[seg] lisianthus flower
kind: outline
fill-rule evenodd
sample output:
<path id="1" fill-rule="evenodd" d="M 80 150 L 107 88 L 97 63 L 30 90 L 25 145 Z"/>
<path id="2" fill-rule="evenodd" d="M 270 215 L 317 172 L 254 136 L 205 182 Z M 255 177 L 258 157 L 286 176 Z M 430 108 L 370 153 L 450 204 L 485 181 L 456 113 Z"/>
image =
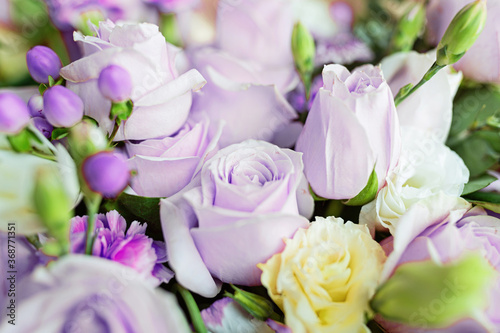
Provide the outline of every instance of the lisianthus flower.
<path id="1" fill-rule="evenodd" d="M 147 225 L 134 221 L 126 231 L 126 221 L 117 211 L 113 210 L 105 214 L 98 214 L 96 217 L 95 230 L 95 239 L 93 247 L 92 255 L 112 260 L 133 268 L 144 278 L 154 284 L 166 283 L 173 277 L 173 273 L 162 264 L 168 261 L 165 244 L 163 242 L 154 240 L 145 235 Z M 71 249 L 71 253 L 85 253 L 87 222 L 89 216 L 77 217 L 72 218 L 70 231 Z"/>
<path id="2" fill-rule="evenodd" d="M 369 301 L 374 294 L 381 277 L 385 256 L 381 246 L 371 238 L 367 228 L 350 222 L 345 222 L 340 218 L 329 217 L 328 219 L 317 217 L 315 222 L 312 222 L 308 229 L 299 229 L 292 239 L 285 240 L 286 245 L 283 252 L 276 254 L 264 264 L 257 265 L 263 272 L 261 280 L 273 300 L 285 313 L 285 324 L 291 328 L 294 333 L 317 332 L 369 332 L 365 324 L 366 314 L 370 312 Z"/>

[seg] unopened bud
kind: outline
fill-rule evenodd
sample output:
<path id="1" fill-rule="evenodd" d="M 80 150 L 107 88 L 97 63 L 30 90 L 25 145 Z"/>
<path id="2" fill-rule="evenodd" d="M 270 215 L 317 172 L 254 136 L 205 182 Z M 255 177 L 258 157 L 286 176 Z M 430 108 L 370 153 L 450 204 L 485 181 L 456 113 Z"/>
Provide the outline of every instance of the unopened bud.
<path id="1" fill-rule="evenodd" d="M 63 184 L 59 173 L 56 168 L 50 167 L 39 168 L 36 178 L 34 194 L 34 202 L 37 212 L 50 235 L 55 238 L 64 250 L 69 243 L 69 234 L 72 205 Z"/>
<path id="2" fill-rule="evenodd" d="M 311 82 L 311 76 L 314 69 L 315 47 L 314 39 L 307 29 L 299 22 L 295 24 L 292 34 L 292 43 L 291 41 L 292 53 L 294 58 L 295 66 L 306 88 L 307 93 L 309 91 Z"/>
<path id="3" fill-rule="evenodd" d="M 439 265 L 431 260 L 405 263 L 398 267 L 392 277 L 381 286 L 375 295 L 371 303 L 373 310 L 389 320 L 412 326 L 419 326 L 423 323 L 429 328 L 439 328 L 446 327 L 463 318 L 467 318 L 484 309 L 488 304 L 488 292 L 497 279 L 498 274 L 488 261 L 480 253 L 468 253 L 460 261 L 447 264 Z M 429 311 L 439 304 L 440 311 Z"/>
<path id="4" fill-rule="evenodd" d="M 50 88 L 44 93 L 43 97 L 44 101 L 43 108 L 46 119 L 55 127 L 72 127 L 82 119 L 84 111 L 84 104 L 80 97 L 72 91 L 62 86 L 57 85 Z"/>
<path id="5" fill-rule="evenodd" d="M 20 97 L 13 93 L 7 92 L 3 93 L 0 93 L 0 133 L 13 134 L 17 134 L 26 127 L 30 120 L 30 114 L 28 108 L 26 104 Z"/>
<path id="6" fill-rule="evenodd" d="M 261 320 L 265 320 L 271 316 L 274 312 L 272 304 L 270 301 L 263 297 L 246 291 L 232 285 L 231 286 L 235 291 L 234 295 L 227 293 L 225 295 L 233 299 L 255 318 Z"/>
<path id="7" fill-rule="evenodd" d="M 416 40 L 420 34 L 425 24 L 425 8 L 423 3 L 417 3 L 410 8 L 400 20 L 396 29 L 393 39 L 393 46 L 396 51 L 407 51 L 411 50 Z"/>
<path id="8" fill-rule="evenodd" d="M 27 66 L 30 73 L 33 78 L 36 82 L 40 83 L 49 84 L 49 75 L 54 79 L 59 78 L 59 72 L 61 68 L 62 64 L 60 59 L 56 53 L 49 48 L 44 46 L 38 45 L 29 50 L 26 55 Z"/>
<path id="9" fill-rule="evenodd" d="M 475 42 L 481 33 L 485 25 L 487 13 L 485 0 L 477 0 L 467 5 L 458 12 L 449 25 L 437 48 L 437 58 L 436 63 L 441 66 L 453 64 L 458 61 Z"/>

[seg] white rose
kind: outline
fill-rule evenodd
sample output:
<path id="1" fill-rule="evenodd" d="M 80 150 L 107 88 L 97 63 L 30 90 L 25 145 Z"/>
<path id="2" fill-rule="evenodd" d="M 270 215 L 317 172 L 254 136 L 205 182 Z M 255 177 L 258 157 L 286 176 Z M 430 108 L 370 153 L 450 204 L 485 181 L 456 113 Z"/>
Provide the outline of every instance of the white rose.
<path id="1" fill-rule="evenodd" d="M 372 239 L 366 227 L 349 222 L 345 223 L 342 219 L 333 217 L 325 218 L 317 217 L 308 229 L 299 229 L 292 239 L 287 239 L 284 251 L 275 255 L 264 264 L 257 265 L 263 270 L 261 281 L 268 290 L 269 295 L 283 311 L 285 315 L 285 323 L 294 333 L 311 332 L 370 332 L 365 324 L 366 314 L 370 312 L 369 301 L 377 288 L 385 259 L 385 254 L 380 245 Z"/>
<path id="2" fill-rule="evenodd" d="M 367 224 L 371 230 L 380 226 L 387 228 L 393 233 L 399 218 L 414 204 L 420 200 L 434 196 L 442 192 L 447 195 L 459 197 L 463 191 L 464 185 L 469 180 L 469 171 L 460 157 L 442 143 L 436 137 L 428 136 L 424 130 L 413 127 L 402 127 L 402 153 L 397 167 L 386 179 L 386 184 L 379 192 L 376 199 L 363 207 L 360 214 L 360 224 Z"/>
<path id="3" fill-rule="evenodd" d="M 453 100 L 462 78 L 462 73 L 454 73 L 447 67 L 436 74 L 433 78 L 400 104 L 397 108 L 397 111 L 401 126 L 415 126 L 425 130 L 432 136 L 434 136 L 444 143 L 451 127 Z M 417 84 L 436 59 L 435 51 L 431 51 L 426 54 L 420 54 L 413 51 L 396 53 L 383 59 L 381 63 L 381 68 L 394 96 L 395 96 L 402 87 L 410 83 Z"/>

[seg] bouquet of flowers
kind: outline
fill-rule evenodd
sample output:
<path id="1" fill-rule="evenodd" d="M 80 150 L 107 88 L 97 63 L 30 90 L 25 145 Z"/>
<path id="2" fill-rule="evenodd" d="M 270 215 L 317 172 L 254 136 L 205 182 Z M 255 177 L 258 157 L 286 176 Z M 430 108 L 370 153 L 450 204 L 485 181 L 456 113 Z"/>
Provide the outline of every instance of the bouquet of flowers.
<path id="1" fill-rule="evenodd" d="M 0 332 L 211 332 L 216 333 L 305 332 L 500 332 L 500 20 L 500 0 L 77 0 L 0 0 Z"/>

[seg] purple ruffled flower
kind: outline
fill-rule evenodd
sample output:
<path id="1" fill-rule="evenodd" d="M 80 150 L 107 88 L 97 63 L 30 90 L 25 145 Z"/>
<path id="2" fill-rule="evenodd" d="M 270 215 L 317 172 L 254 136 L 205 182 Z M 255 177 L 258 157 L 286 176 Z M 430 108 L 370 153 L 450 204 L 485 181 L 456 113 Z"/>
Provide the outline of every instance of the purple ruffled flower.
<path id="1" fill-rule="evenodd" d="M 127 224 L 125 220 L 117 211 L 113 210 L 105 214 L 98 214 L 96 217 L 95 229 L 96 237 L 94 242 L 92 255 L 104 258 L 121 263 L 134 269 L 146 279 L 159 284 L 163 282 L 167 283 L 173 276 L 173 272 L 163 265 L 168 259 L 165 246 L 163 242 L 154 240 L 145 235 L 147 224 L 134 221 L 126 231 Z M 81 217 L 77 216 L 72 219 L 70 232 L 71 248 L 71 253 L 85 253 L 85 248 L 87 224 L 88 215 Z"/>

